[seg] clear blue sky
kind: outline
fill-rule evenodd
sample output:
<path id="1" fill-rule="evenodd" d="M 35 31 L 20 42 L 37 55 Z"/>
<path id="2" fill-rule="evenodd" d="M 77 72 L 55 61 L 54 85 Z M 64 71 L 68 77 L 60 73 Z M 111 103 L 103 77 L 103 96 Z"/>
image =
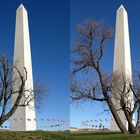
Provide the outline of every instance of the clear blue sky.
<path id="1" fill-rule="evenodd" d="M 31 44 L 32 58 L 33 71 L 34 81 L 38 78 L 45 82 L 50 89 L 49 95 L 46 97 L 44 97 L 43 103 L 40 111 L 37 111 L 37 119 L 40 118 L 47 119 L 45 118 L 54 119 L 58 119 L 69 121 L 69 1 L 65 0 L 57 1 L 59 0 L 37 0 L 39 1 L 33 0 L 1 0 L 0 3 L 0 50 L 8 55 L 12 59 L 13 54 L 14 42 L 15 26 L 15 22 L 16 10 L 21 3 L 23 4 L 28 12 Z M 45 121 L 40 121 L 37 125 L 48 126 Z M 62 129 L 67 129 L 66 127 Z"/>
<path id="2" fill-rule="evenodd" d="M 88 18 L 91 17 L 97 20 L 102 20 L 109 24 L 114 28 L 115 26 L 116 11 L 118 7 L 122 4 L 123 4 L 128 13 L 129 23 L 130 38 L 131 48 L 132 66 L 133 72 L 137 69 L 139 65 L 138 61 L 140 61 L 140 15 L 139 17 L 140 9 L 140 1 L 136 0 L 128 0 L 130 1 L 124 0 L 71 0 L 70 9 L 70 44 L 71 48 L 73 46 L 76 39 L 76 31 L 77 24 L 82 23 Z M 70 114 L 71 126 L 75 126 L 79 127 L 81 121 L 94 119 L 101 119 L 110 118 L 110 114 L 106 113 L 102 113 L 104 110 L 105 105 L 94 102 L 95 103 L 84 102 L 84 103 L 76 105 L 75 104 L 71 104 L 70 110 Z M 103 69 L 107 72 L 112 71 L 113 62 L 114 46 L 114 40 L 110 41 L 112 42 L 107 43 L 107 48 L 105 51 L 105 55 L 103 63 Z M 109 126 L 110 124 L 109 122 L 105 122 L 103 123 L 105 126 Z M 94 123 L 97 124 L 99 123 Z"/>

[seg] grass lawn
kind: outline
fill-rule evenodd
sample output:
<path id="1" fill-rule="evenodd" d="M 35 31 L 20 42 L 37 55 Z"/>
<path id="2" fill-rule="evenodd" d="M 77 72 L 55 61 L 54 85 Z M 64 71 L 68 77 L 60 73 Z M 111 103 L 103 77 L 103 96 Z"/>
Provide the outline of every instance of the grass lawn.
<path id="1" fill-rule="evenodd" d="M 100 133 L 102 132 L 91 132 L 85 133 L 82 132 L 78 133 L 71 133 L 70 140 L 140 140 L 140 135 L 125 135 L 118 133 L 104 132 Z"/>
<path id="2" fill-rule="evenodd" d="M 24 132 L 16 132 L 4 131 L 0 131 L 0 140 L 140 140 L 140 135 L 123 135 L 119 133 L 102 132 L 78 132 L 69 134 L 68 132 L 48 132 L 44 131 Z"/>
<path id="3" fill-rule="evenodd" d="M 23 132 L 16 132 L 4 131 L 0 131 L 0 140 L 69 140 L 71 139 L 68 139 L 69 135 L 69 133 L 67 132 L 49 132 L 43 131 Z"/>

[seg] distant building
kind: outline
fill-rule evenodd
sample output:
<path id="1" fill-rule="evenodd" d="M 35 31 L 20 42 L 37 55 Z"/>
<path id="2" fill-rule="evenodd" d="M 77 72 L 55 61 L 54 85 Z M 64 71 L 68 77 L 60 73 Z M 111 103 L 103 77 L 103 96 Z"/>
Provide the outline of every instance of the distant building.
<path id="1" fill-rule="evenodd" d="M 83 131 L 96 131 L 109 130 L 108 128 L 101 128 L 103 129 L 95 128 L 82 128 L 70 127 L 70 132 L 74 132 Z"/>
<path id="2" fill-rule="evenodd" d="M 101 129 L 95 128 L 80 128 L 79 131 L 97 131 Z"/>
<path id="3" fill-rule="evenodd" d="M 108 128 L 101 128 L 103 129 L 95 128 L 80 128 L 79 131 L 96 131 L 109 130 Z"/>
<path id="4" fill-rule="evenodd" d="M 75 132 L 79 131 L 79 129 L 75 127 L 70 127 L 70 132 Z"/>

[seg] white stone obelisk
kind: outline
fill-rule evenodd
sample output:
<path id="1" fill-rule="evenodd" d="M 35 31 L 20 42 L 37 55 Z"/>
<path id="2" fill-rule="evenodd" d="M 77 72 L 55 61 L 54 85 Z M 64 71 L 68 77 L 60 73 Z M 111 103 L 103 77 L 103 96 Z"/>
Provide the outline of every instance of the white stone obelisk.
<path id="1" fill-rule="evenodd" d="M 18 68 L 22 75 L 26 76 L 25 75 L 24 67 L 26 68 L 27 72 L 27 80 L 25 84 L 25 89 L 29 89 L 32 90 L 33 88 L 33 84 L 32 65 L 31 57 L 30 44 L 29 30 L 28 23 L 28 17 L 27 12 L 23 5 L 21 4 L 17 10 L 16 13 L 16 22 L 15 37 L 14 56 L 14 65 Z M 29 131 L 36 130 L 35 113 L 34 105 L 34 101 L 33 99 L 30 103 L 31 108 L 30 106 L 18 107 L 18 108 L 11 118 L 10 121 L 10 130 L 15 131 Z M 13 94 L 11 102 L 12 106 L 15 101 L 17 96 Z M 29 93 L 27 92 L 24 93 L 25 97 L 28 97 Z M 23 104 L 21 103 L 25 102 L 25 98 L 23 97 L 20 103 Z M 16 72 L 13 76 L 14 79 L 17 75 L 17 73 Z M 33 92 L 32 95 L 33 97 Z"/>
<path id="2" fill-rule="evenodd" d="M 132 78 L 131 61 L 130 47 L 129 34 L 128 19 L 126 10 L 125 9 L 122 4 L 118 9 L 117 11 L 116 20 L 116 24 L 115 41 L 114 59 L 113 72 L 119 74 L 121 75 L 119 76 L 124 76 L 123 78 L 130 80 L 130 82 L 132 82 Z M 111 127 L 110 129 L 115 131 L 119 131 L 119 129 L 112 115 L 111 120 Z M 125 117 L 123 112 L 121 111 L 119 111 L 119 114 L 122 121 L 128 130 L 128 124 Z M 116 106 L 116 109 L 120 109 L 119 100 L 115 99 L 116 98 L 116 94 L 113 98 L 113 100 Z M 131 91 L 128 98 L 130 99 L 131 108 L 133 108 L 133 96 Z M 118 96 L 119 98 L 119 95 Z"/>

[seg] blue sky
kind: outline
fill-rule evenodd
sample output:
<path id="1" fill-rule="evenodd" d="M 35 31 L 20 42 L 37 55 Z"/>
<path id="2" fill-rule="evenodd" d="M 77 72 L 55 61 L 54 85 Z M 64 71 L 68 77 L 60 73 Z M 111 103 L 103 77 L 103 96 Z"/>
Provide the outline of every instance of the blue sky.
<path id="1" fill-rule="evenodd" d="M 21 3 L 23 4 L 28 12 L 29 22 L 30 35 L 32 56 L 33 74 L 35 80 L 39 78 L 49 87 L 50 91 L 48 96 L 44 98 L 42 106 L 39 111 L 36 112 L 37 119 L 40 118 L 58 119 L 69 121 L 69 1 L 65 0 L 57 1 L 59 0 L 41 0 L 37 1 L 33 0 L 1 0 L 0 3 L 0 51 L 6 53 L 12 60 L 13 54 L 14 42 L 15 26 L 15 22 L 16 10 Z M 46 121 L 40 121 L 37 125 L 45 125 Z M 63 129 L 67 129 L 65 126 Z"/>
<path id="2" fill-rule="evenodd" d="M 115 30 L 116 11 L 119 7 L 122 3 L 128 13 L 129 26 L 130 38 L 131 49 L 132 67 L 133 72 L 139 68 L 140 55 L 140 16 L 139 18 L 140 8 L 139 9 L 140 2 L 137 0 L 107 0 L 71 0 L 70 7 L 70 44 L 71 48 L 73 46 L 76 39 L 77 24 L 84 23 L 87 18 L 91 17 L 97 20 L 102 20 L 113 27 Z M 85 102 L 81 104 L 71 104 L 70 110 L 70 114 L 71 126 L 75 126 L 79 128 L 81 121 L 100 119 L 110 119 L 110 114 L 107 112 L 102 114 L 103 110 L 104 112 L 105 104 L 101 104 L 96 102 L 93 103 L 89 102 Z M 106 72 L 111 72 L 112 70 L 113 63 L 114 45 L 114 40 L 113 40 L 106 44 L 107 46 L 105 51 L 105 55 L 102 67 Z M 110 125 L 110 123 L 105 121 L 104 120 L 103 125 L 108 126 Z M 94 123 L 98 125 L 100 123 Z"/>

